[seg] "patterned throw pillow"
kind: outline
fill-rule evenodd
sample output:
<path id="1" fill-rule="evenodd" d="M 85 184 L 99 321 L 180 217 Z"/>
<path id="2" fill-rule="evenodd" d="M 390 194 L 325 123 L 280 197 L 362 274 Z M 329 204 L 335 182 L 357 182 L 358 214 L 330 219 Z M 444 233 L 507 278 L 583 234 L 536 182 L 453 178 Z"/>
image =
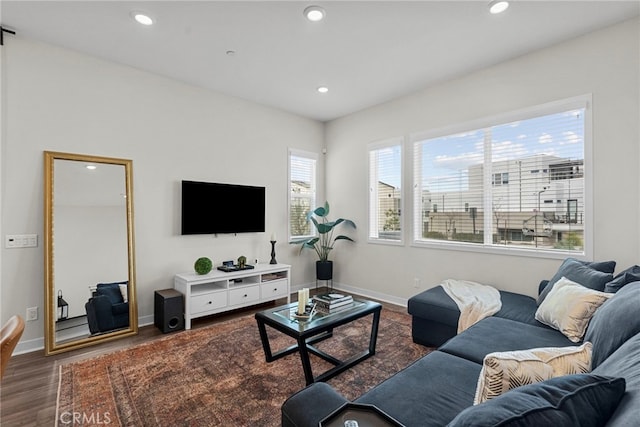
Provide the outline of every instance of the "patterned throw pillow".
<path id="1" fill-rule="evenodd" d="M 565 375 L 590 372 L 592 345 L 588 342 L 578 347 L 548 348 L 540 348 L 508 352 L 497 352 L 488 354 L 484 359 L 482 369 L 480 373 L 474 401 L 475 405 L 496 397 L 514 388 L 543 381 L 555 377 Z"/>
<path id="2" fill-rule="evenodd" d="M 581 341 L 590 320 L 597 309 L 614 294 L 592 290 L 563 277 L 556 283 L 551 291 L 536 311 L 535 316 L 536 320 L 560 331 L 570 340 L 577 343 Z"/>

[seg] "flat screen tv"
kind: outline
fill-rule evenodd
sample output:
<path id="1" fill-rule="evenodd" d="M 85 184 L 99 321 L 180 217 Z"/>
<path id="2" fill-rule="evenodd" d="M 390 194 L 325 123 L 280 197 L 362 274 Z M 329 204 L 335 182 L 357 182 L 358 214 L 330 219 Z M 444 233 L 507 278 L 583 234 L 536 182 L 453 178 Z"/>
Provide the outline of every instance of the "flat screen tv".
<path id="1" fill-rule="evenodd" d="M 182 181 L 182 206 L 181 235 L 261 232 L 265 232 L 265 187 L 190 181 Z"/>

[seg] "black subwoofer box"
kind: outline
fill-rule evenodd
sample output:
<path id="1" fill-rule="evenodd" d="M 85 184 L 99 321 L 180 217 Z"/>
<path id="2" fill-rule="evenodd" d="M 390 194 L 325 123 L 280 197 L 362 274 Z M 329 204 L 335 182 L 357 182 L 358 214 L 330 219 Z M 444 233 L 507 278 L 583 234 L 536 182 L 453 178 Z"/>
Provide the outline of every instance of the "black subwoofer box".
<path id="1" fill-rule="evenodd" d="M 155 290 L 154 309 L 154 323 L 163 333 L 167 333 L 176 331 L 183 330 L 185 326 L 184 321 L 184 307 L 183 294 L 174 289 Z"/>

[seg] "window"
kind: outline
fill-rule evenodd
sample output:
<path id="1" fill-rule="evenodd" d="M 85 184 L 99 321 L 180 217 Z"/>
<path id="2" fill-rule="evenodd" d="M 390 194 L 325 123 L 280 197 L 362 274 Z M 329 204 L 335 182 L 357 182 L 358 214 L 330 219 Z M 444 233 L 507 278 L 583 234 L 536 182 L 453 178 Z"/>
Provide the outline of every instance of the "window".
<path id="1" fill-rule="evenodd" d="M 497 173 L 493 174 L 492 183 L 492 185 L 496 186 L 505 185 L 509 183 L 509 176 L 508 172 L 506 173 Z"/>
<path id="2" fill-rule="evenodd" d="M 289 238 L 292 239 L 307 237 L 313 235 L 315 230 L 311 227 L 311 223 L 307 219 L 307 215 L 316 205 L 316 171 L 317 155 L 313 153 L 291 150 L 289 152 Z"/>
<path id="3" fill-rule="evenodd" d="M 402 242 L 402 139 L 393 139 L 395 140 L 369 144 L 369 240 L 378 240 Z"/>
<path id="4" fill-rule="evenodd" d="M 585 173 L 585 128 L 586 116 L 589 112 L 586 97 L 511 114 L 500 120 L 489 121 L 483 126 L 452 134 L 419 135 L 412 138 L 414 163 L 414 241 L 419 243 L 460 244 L 526 249 L 541 251 L 585 252 Z"/>

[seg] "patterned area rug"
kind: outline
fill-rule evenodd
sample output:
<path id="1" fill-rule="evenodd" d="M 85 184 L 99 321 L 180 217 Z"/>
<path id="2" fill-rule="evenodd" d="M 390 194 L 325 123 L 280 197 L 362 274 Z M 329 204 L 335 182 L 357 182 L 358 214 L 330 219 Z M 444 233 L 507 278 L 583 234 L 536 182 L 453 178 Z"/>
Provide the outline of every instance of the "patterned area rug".
<path id="1" fill-rule="evenodd" d="M 306 386 L 299 355 L 295 353 L 270 363 L 266 363 L 255 319 L 250 315 L 203 328 L 175 333 L 151 342 L 92 359 L 61 366 L 56 424 L 60 426 L 108 425 L 113 426 L 280 426 L 280 407 L 287 397 Z M 348 399 L 354 399 L 431 350 L 411 342 L 411 319 L 408 314 L 384 308 L 381 315 L 376 354 L 328 382 Z M 343 360 L 367 348 L 370 330 L 371 315 L 334 330 L 334 336 L 315 346 Z M 273 351 L 294 344 L 293 340 L 267 327 Z M 315 376 L 333 366 L 312 355 L 312 367 Z"/>

